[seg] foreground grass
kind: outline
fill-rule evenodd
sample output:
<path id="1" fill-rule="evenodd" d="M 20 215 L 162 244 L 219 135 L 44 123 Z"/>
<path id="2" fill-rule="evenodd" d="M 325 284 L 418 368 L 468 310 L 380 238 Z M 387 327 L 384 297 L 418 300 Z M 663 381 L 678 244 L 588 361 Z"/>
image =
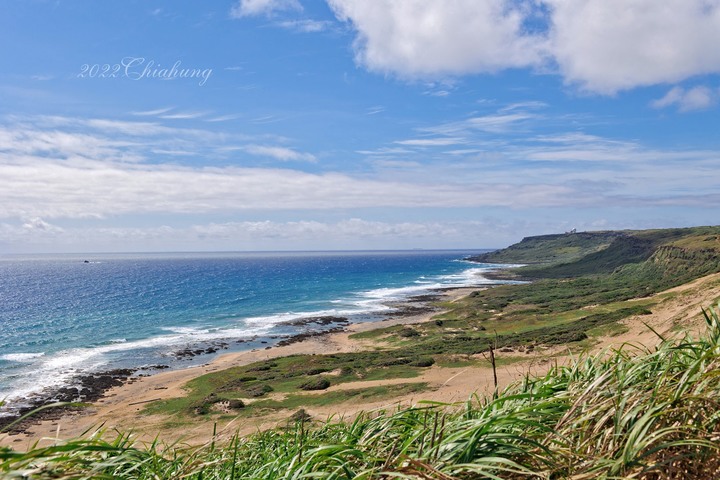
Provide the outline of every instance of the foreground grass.
<path id="1" fill-rule="evenodd" d="M 542 378 L 528 378 L 491 398 L 475 398 L 461 406 L 432 404 L 393 412 L 365 413 L 349 423 L 333 419 L 319 426 L 300 421 L 284 427 L 197 448 L 157 444 L 135 446 L 129 433 L 107 441 L 109 433 L 24 452 L 0 449 L 0 472 L 7 478 L 82 478 L 299 479 L 303 478 L 348 479 L 401 478 L 436 479 L 505 478 L 634 478 L 651 479 L 718 478 L 720 474 L 720 323 L 718 307 L 706 313 L 708 332 L 702 339 L 665 340 L 655 349 L 628 346 L 578 360 L 569 366 L 555 368 Z"/>

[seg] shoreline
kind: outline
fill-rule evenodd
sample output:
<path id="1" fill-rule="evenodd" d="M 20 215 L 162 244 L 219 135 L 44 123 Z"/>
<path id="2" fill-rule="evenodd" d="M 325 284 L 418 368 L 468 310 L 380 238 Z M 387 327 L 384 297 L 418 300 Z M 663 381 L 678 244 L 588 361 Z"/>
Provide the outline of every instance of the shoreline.
<path id="1" fill-rule="evenodd" d="M 293 334 L 265 347 L 233 352 L 223 352 L 203 364 L 171 369 L 162 365 L 133 369 L 117 369 L 78 375 L 78 386 L 63 386 L 37 399 L 32 406 L 24 408 L 16 417 L 2 417 L 9 420 L 0 423 L 0 428 L 15 421 L 20 416 L 46 404 L 49 398 L 57 398 L 68 403 L 71 397 L 85 390 L 86 399 L 82 402 L 91 406 L 67 406 L 47 409 L 17 424 L 0 435 L 0 446 L 4 443 L 2 435 L 7 435 L 14 444 L 19 439 L 41 439 L 37 435 L 38 428 L 48 424 L 55 425 L 68 421 L 72 426 L 59 429 L 56 433 L 64 432 L 62 437 L 78 436 L 94 424 L 105 423 L 107 415 L 118 405 L 140 405 L 176 396 L 182 395 L 182 384 L 204 374 L 231 367 L 294 354 L 325 354 L 357 351 L 362 342 L 349 339 L 352 334 L 395 325 L 418 323 L 428 321 L 443 310 L 429 303 L 439 301 L 452 301 L 487 286 L 481 285 L 472 287 L 448 287 L 430 290 L 427 294 L 411 296 L 400 301 L 389 303 L 393 310 L 382 314 L 379 320 L 352 323 L 342 317 L 312 317 L 294 321 L 309 324 L 332 327 Z M 76 429 L 81 423 L 82 430 Z"/>
<path id="2" fill-rule="evenodd" d="M 140 413 L 144 406 L 151 402 L 185 396 L 184 384 L 202 375 L 227 368 L 294 354 L 325 354 L 368 351 L 375 346 L 372 342 L 349 337 L 353 334 L 395 325 L 428 322 L 438 311 L 413 316 L 387 317 L 381 321 L 351 324 L 343 331 L 314 337 L 289 345 L 243 352 L 225 353 L 206 364 L 179 370 L 162 372 L 111 389 L 91 407 L 32 425 L 21 435 L 0 434 L 0 445 L 19 450 L 58 444 L 65 440 L 99 434 L 115 435 L 121 432 L 131 435 L 132 441 L 149 444 L 158 439 L 167 444 L 199 445 L 286 425 L 291 411 L 285 410 L 272 414 L 246 418 L 242 417 L 175 419 L 171 416 Z M 654 295 L 659 301 L 651 314 L 626 318 L 620 322 L 626 329 L 620 333 L 607 333 L 597 337 L 585 352 L 592 353 L 623 346 L 627 348 L 650 347 L 659 343 L 658 333 L 667 337 L 678 335 L 677 326 L 682 325 L 686 333 L 703 331 L 705 325 L 700 311 L 711 298 L 720 298 L 720 274 L 713 274 Z M 350 420 L 360 412 L 389 411 L 427 401 L 460 406 L 475 396 L 481 397 L 493 394 L 493 371 L 488 362 L 480 361 L 471 366 L 432 366 L 412 381 L 424 382 L 427 388 L 417 392 L 380 400 L 350 402 L 307 408 L 307 412 L 318 422 L 331 418 Z M 497 367 L 498 387 L 502 389 L 528 375 L 536 376 L 545 374 L 552 368 L 572 361 L 577 355 L 567 345 L 557 346 L 542 346 L 531 352 L 496 350 L 496 358 L 507 361 Z M 407 379 L 357 381 L 351 386 L 341 384 L 329 387 L 328 392 L 352 388 L 368 388 L 403 384 Z M 484 287 L 461 287 L 443 292 L 444 301 L 454 301 Z"/>

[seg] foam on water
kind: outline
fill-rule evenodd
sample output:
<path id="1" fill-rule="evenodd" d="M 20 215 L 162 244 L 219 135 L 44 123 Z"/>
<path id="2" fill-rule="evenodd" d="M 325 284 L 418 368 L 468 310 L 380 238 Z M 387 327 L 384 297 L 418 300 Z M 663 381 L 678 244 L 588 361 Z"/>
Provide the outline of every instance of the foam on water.
<path id="1" fill-rule="evenodd" d="M 36 353 L 17 353 L 0 355 L 0 360 L 4 360 L 14 362 L 28 362 L 34 359 L 41 357 L 46 353 L 42 352 L 38 352 Z"/>
<path id="2" fill-rule="evenodd" d="M 41 354 L 7 354 L 0 357 L 6 360 L 31 363 L 31 367 L 21 380 L 16 382 L 12 391 L 3 394 L 6 402 L 10 403 L 23 400 L 47 389 L 68 384 L 81 372 L 92 372 L 108 366 L 110 361 L 108 355 L 145 349 L 160 348 L 169 352 L 174 348 L 180 348 L 189 344 L 209 342 L 216 340 L 248 338 L 269 333 L 269 328 L 251 328 L 203 329 L 183 328 L 179 327 L 176 334 L 159 336 L 131 342 L 116 343 L 89 348 L 77 348 L 60 351 L 48 358 Z"/>
<path id="3" fill-rule="evenodd" d="M 346 317 L 352 320 L 367 320 L 369 316 L 392 312 L 398 302 L 413 296 L 431 293 L 439 288 L 484 285 L 492 283 L 481 275 L 497 266 L 472 263 L 467 268 L 445 267 L 456 259 L 448 255 L 432 262 L 433 274 L 418 271 L 415 275 L 408 275 L 410 260 L 423 257 L 406 257 L 392 276 L 381 271 L 394 257 L 368 257 L 369 267 L 361 261 L 363 256 L 325 260 L 339 272 L 318 279 L 312 262 L 301 263 L 293 257 L 271 257 L 267 262 L 277 261 L 278 269 L 267 274 L 270 284 L 254 280 L 252 275 L 266 267 L 266 260 L 257 261 L 245 270 L 217 271 L 225 265 L 213 257 L 206 260 L 208 265 L 191 260 L 178 266 L 167 259 L 157 260 L 157 265 L 150 262 L 123 265 L 121 280 L 128 290 L 122 294 L 117 291 L 117 283 L 108 283 L 111 289 L 106 298 L 114 303 L 107 306 L 97 303 L 88 291 L 114 273 L 118 260 L 92 262 L 103 268 L 94 283 L 83 284 L 85 269 L 79 273 L 76 288 L 79 299 L 98 311 L 93 318 L 61 320 L 54 331 L 49 330 L 42 335 L 55 341 L 43 347 L 44 352 L 36 353 L 15 349 L 0 356 L 0 396 L 9 404 L 19 404 L 44 390 L 68 384 L 80 374 L 115 368 L 119 359 L 131 363 L 133 359 L 156 359 L 151 361 L 173 364 L 172 353 L 188 346 L 219 341 L 250 339 L 273 335 L 288 335 L 295 328 L 287 325 L 299 319 L 318 317 Z M 16 340 L 0 338 L 7 345 L 31 345 L 38 337 L 29 334 Z M 70 339 L 72 335 L 82 339 L 54 351 L 50 347 L 64 336 Z M 220 295 L 210 288 L 219 282 L 235 282 Z M 57 292 L 51 291 L 61 302 L 70 294 L 63 291 L 68 286 L 59 282 Z M 153 325 L 158 314 L 164 321 L 177 314 L 178 322 Z M 209 279 L 199 292 L 193 282 L 203 274 Z M 78 329 L 85 326 L 105 335 L 89 335 Z M 262 312 L 277 306 L 291 307 L 279 312 Z M 46 317 L 46 311 L 37 311 L 38 320 Z M 376 279 L 373 268 L 379 268 L 380 274 Z M 412 265 L 417 269 L 423 268 L 422 262 Z M 324 292 L 338 292 L 334 298 Z M 149 274 L 157 276 L 152 278 L 139 277 Z M 24 313 L 19 308 L 10 314 Z M 366 288 L 353 289 L 356 284 Z M 146 265 L 156 269 L 147 271 Z M 242 314 L 246 311 L 259 314 Z"/>

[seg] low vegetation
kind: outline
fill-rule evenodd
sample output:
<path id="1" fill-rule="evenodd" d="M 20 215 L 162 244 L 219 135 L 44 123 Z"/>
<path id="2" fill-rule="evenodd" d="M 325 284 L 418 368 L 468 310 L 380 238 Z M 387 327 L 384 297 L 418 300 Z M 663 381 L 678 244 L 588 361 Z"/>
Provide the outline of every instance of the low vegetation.
<path id="1" fill-rule="evenodd" d="M 427 323 L 383 328 L 352 335 L 366 344 L 368 350 L 338 354 L 289 356 L 210 373 L 188 382 L 186 396 L 149 403 L 143 413 L 172 415 L 174 422 L 190 422 L 199 417 L 212 420 L 286 413 L 287 426 L 200 447 L 161 444 L 135 445 L 128 433 L 109 441 L 109 432 L 25 452 L 0 449 L 0 473 L 10 478 L 132 478 L 247 479 L 290 478 L 358 479 L 391 478 L 446 479 L 509 478 L 563 479 L 625 478 L 656 479 L 720 478 L 720 306 L 705 312 L 709 332 L 702 338 L 663 339 L 657 348 L 627 347 L 581 358 L 568 366 L 558 366 L 541 378 L 528 378 L 489 398 L 475 398 L 462 405 L 428 404 L 392 412 L 364 412 L 351 421 L 312 419 L 303 408 L 384 399 L 426 391 L 431 387 L 419 378 L 427 368 L 477 365 L 491 347 L 502 352 L 528 353 L 547 345 L 587 347 L 595 336 L 623 333 L 625 319 L 644 316 L 679 294 L 666 290 L 720 270 L 720 226 L 685 229 L 580 233 L 532 237 L 506 249 L 477 257 L 475 261 L 529 264 L 498 276 L 531 282 L 490 288 L 443 306 L 446 312 Z M 398 384 L 368 386 L 360 382 L 388 379 L 406 379 Z M 506 355 L 498 357 L 498 365 L 519 358 Z"/>
<path id="2" fill-rule="evenodd" d="M 709 332 L 701 339 L 665 340 L 656 348 L 642 350 L 626 347 L 579 359 L 570 366 L 555 368 L 542 378 L 527 378 L 492 398 L 474 398 L 462 406 L 432 404 L 391 412 L 367 412 L 348 422 L 332 420 L 314 425 L 304 411 L 287 427 L 194 448 L 156 443 L 143 446 L 134 445 L 130 435 L 122 434 L 110 442 L 101 435 L 22 452 L 0 449 L 0 470 L 7 478 L 222 479 L 318 478 L 331 479 L 415 478 L 427 479 L 527 478 L 548 479 L 634 478 L 645 479 L 719 478 L 720 474 L 720 374 L 720 307 L 705 313 Z"/>
<path id="3" fill-rule="evenodd" d="M 336 385 L 375 380 L 416 377 L 436 362 L 448 365 L 463 356 L 466 364 L 477 362 L 474 357 L 493 348 L 529 353 L 541 346 L 561 345 L 586 347 L 593 336 L 603 332 L 623 330 L 620 321 L 629 317 L 645 315 L 670 295 L 651 296 L 665 289 L 720 270 L 720 227 L 699 227 L 690 229 L 655 230 L 636 232 L 596 232 L 532 237 L 506 249 L 481 256 L 476 260 L 502 260 L 517 263 L 532 255 L 543 262 L 516 270 L 520 276 L 536 278 L 527 284 L 505 285 L 478 291 L 463 299 L 442 305 L 446 311 L 431 322 L 409 326 L 395 326 L 352 335 L 371 344 L 373 349 L 351 353 L 324 355 L 297 355 L 212 373 L 187 383 L 188 396 L 149 404 L 144 412 L 179 415 L 225 415 L 225 409 L 208 407 L 206 399 L 210 394 L 223 401 L 238 399 L 248 404 L 242 415 L 259 415 L 296 407 L 304 392 L 314 395 Z M 353 396 L 324 394 L 323 402 L 351 400 Z"/>

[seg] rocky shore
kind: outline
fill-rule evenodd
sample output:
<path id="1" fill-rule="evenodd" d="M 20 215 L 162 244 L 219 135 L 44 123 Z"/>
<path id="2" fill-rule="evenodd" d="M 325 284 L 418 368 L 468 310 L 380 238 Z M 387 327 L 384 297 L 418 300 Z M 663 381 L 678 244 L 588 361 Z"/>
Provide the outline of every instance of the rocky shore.
<path id="1" fill-rule="evenodd" d="M 78 375 L 71 384 L 46 390 L 31 398 L 25 399 L 24 405 L 16 409 L 12 414 L 0 417 L 0 432 L 12 434 L 25 433 L 29 427 L 50 420 L 56 420 L 74 412 L 81 411 L 85 406 L 101 399 L 112 388 L 133 383 L 141 378 L 152 375 L 160 371 L 172 369 L 171 365 L 158 364 L 135 368 L 114 369 Z M 348 318 L 336 316 L 319 316 L 295 319 L 284 324 L 302 329 L 299 333 L 286 336 L 271 336 L 266 339 L 259 338 L 216 341 L 203 344 L 188 345 L 173 352 L 170 356 L 175 360 L 186 360 L 205 355 L 213 355 L 230 348 L 231 342 L 240 343 L 256 342 L 265 345 L 264 349 L 287 346 L 345 331 L 351 323 Z M 417 295 L 400 302 L 388 304 L 393 309 L 384 314 L 380 321 L 396 318 L 408 317 L 440 311 L 432 303 L 441 300 L 446 292 L 454 289 L 444 289 L 436 294 Z M 30 417 L 21 419 L 32 411 L 36 412 Z"/>

